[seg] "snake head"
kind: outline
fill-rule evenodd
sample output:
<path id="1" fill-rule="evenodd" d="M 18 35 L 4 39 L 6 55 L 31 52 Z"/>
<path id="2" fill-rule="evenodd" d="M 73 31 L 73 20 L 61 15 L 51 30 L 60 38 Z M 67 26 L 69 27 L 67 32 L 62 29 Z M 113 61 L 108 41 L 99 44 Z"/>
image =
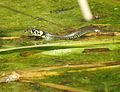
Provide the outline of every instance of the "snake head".
<path id="1" fill-rule="evenodd" d="M 45 32 L 44 31 L 33 28 L 32 29 L 28 29 L 27 32 L 30 32 L 32 35 L 37 36 L 41 36 L 41 37 L 45 35 Z"/>

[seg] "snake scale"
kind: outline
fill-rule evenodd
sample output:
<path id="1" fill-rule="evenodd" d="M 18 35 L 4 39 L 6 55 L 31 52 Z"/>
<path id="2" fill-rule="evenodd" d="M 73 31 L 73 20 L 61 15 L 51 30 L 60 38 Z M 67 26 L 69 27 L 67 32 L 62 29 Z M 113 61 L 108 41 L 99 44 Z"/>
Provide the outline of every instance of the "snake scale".
<path id="1" fill-rule="evenodd" d="M 33 28 L 29 30 L 28 30 L 32 35 L 41 37 L 42 38 L 46 40 L 73 40 L 79 38 L 84 35 L 91 32 L 100 32 L 100 30 L 94 27 L 90 27 L 84 28 L 85 27 L 79 29 L 79 30 L 66 35 L 57 35 L 51 34 L 47 32 L 40 30 L 36 30 L 38 29 Z"/>

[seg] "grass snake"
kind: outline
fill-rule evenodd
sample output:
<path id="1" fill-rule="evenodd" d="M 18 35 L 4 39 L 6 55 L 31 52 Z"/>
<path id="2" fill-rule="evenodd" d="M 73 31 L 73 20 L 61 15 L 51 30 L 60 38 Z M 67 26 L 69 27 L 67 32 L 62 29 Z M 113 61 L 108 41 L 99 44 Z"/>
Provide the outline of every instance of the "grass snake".
<path id="1" fill-rule="evenodd" d="M 78 30 L 69 34 L 65 35 L 57 35 L 53 34 L 40 30 L 33 28 L 29 30 L 28 30 L 32 35 L 41 37 L 42 38 L 46 40 L 72 40 L 77 39 L 86 34 L 92 32 L 98 32 L 102 31 L 95 27 L 84 27 L 82 28 L 81 28 Z"/>

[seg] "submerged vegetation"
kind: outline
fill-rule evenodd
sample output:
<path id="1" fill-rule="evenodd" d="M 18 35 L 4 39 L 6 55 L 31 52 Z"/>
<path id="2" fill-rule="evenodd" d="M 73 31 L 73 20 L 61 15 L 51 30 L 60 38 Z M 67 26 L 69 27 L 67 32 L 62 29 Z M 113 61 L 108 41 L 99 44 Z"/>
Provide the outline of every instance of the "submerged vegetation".
<path id="1" fill-rule="evenodd" d="M 120 10 L 120 0 L 89 0 L 90 6 L 93 13 L 97 18 L 92 21 L 88 22 L 84 21 L 80 10 L 78 5 L 77 0 L 16 0 L 0 0 L 0 61 L 0 79 L 6 75 L 14 71 L 20 73 L 21 77 L 19 81 L 8 83 L 0 83 L 0 92 L 34 92 L 67 92 L 71 91 L 82 92 L 119 92 L 120 90 L 120 30 L 120 22 L 119 18 Z M 29 38 L 30 34 L 26 33 L 25 31 L 30 28 L 34 27 L 45 31 L 54 34 L 60 35 L 64 35 L 68 33 L 74 32 L 80 28 L 85 27 L 92 26 L 90 25 L 98 27 L 104 31 L 101 32 L 105 32 L 109 33 L 114 32 L 117 34 L 115 35 L 101 35 L 99 34 L 91 36 L 84 36 L 79 39 L 75 40 L 65 40 L 47 41 L 30 37 Z M 5 38 L 8 37 L 8 39 Z"/>

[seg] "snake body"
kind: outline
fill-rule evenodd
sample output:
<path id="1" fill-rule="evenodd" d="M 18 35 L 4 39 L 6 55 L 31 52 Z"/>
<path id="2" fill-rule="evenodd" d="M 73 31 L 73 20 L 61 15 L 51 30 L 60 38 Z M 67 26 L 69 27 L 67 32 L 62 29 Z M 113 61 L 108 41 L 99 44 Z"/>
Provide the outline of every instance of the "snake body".
<path id="1" fill-rule="evenodd" d="M 93 27 L 89 27 L 91 28 L 82 28 L 75 32 L 65 35 L 58 35 L 50 34 L 50 33 L 39 30 L 38 30 L 34 28 L 30 30 L 30 33 L 35 36 L 39 36 L 44 39 L 47 40 L 73 40 L 79 38 L 84 35 L 90 32 L 97 32 L 101 31 Z"/>

